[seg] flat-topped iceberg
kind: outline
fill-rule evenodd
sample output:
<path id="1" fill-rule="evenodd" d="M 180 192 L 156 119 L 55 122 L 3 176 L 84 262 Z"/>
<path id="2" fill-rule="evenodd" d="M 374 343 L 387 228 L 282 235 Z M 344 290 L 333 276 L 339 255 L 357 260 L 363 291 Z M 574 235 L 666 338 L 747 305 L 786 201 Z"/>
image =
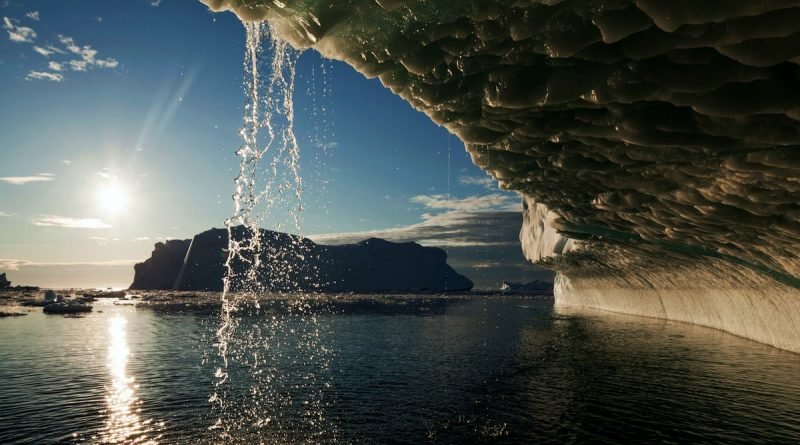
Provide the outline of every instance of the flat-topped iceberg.
<path id="1" fill-rule="evenodd" d="M 395 243 L 375 238 L 352 244 L 329 246 L 317 244 L 306 238 L 262 229 L 256 232 L 242 226 L 232 228 L 234 241 L 246 251 L 256 237 L 260 245 L 258 260 L 252 255 L 242 254 L 246 262 L 232 264 L 231 290 L 244 289 L 265 291 L 380 292 L 402 291 L 427 292 L 462 291 L 471 290 L 473 282 L 454 271 L 446 262 L 447 256 L 444 250 L 433 247 L 424 247 L 416 243 Z M 157 244 L 150 258 L 135 266 L 135 277 L 130 289 L 144 290 L 161 289 L 222 291 L 225 274 L 226 251 L 228 247 L 228 231 L 224 229 L 211 229 L 185 241 L 174 240 Z M 261 264 L 252 270 L 251 264 Z"/>

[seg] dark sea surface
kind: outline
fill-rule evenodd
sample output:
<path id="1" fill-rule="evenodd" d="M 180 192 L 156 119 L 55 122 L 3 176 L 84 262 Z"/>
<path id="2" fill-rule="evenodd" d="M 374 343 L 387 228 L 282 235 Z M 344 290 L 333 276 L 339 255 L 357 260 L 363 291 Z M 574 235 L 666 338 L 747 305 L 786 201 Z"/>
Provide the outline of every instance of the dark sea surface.
<path id="1" fill-rule="evenodd" d="M 496 443 L 500 444 L 639 443 L 800 444 L 800 356 L 714 330 L 680 323 L 597 312 L 556 310 L 549 299 L 476 297 L 450 301 L 426 299 L 399 305 L 364 304 L 332 305 L 325 310 L 291 311 L 267 305 L 236 315 L 225 367 L 218 353 L 218 312 L 164 312 L 129 306 L 100 305 L 84 318 L 49 317 L 33 310 L 28 316 L 0 319 L 0 444 L 101 443 L 409 443 Z"/>

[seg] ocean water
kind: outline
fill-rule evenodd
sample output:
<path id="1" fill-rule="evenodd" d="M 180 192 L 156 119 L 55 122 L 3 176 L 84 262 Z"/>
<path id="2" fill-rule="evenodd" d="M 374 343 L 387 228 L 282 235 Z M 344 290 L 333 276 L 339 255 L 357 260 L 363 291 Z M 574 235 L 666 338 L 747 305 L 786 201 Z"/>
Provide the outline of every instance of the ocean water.
<path id="1" fill-rule="evenodd" d="M 549 299 L 473 297 L 448 301 L 426 299 L 388 306 L 373 302 L 329 306 L 312 316 L 262 308 L 239 317 L 239 332 L 248 333 L 237 347 L 258 360 L 228 365 L 232 378 L 219 393 L 228 407 L 224 413 L 209 402 L 219 361 L 214 348 L 218 318 L 215 311 L 162 312 L 144 308 L 107 305 L 83 318 L 49 317 L 35 311 L 24 317 L 0 319 L 0 444 L 96 443 L 318 443 L 610 443 L 800 443 L 800 356 L 710 329 L 673 322 L 596 312 L 555 310 Z M 293 333 L 318 332 L 315 342 L 291 342 Z M 220 428 L 209 428 L 221 419 L 236 423 L 223 438 Z"/>

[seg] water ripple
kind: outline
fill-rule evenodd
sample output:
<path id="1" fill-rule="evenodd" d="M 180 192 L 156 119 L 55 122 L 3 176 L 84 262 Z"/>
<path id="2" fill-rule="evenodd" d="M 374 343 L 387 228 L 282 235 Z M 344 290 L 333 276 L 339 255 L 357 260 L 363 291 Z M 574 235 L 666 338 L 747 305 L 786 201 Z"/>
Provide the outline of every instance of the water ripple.
<path id="1" fill-rule="evenodd" d="M 288 332 L 302 332 L 303 318 L 283 319 L 278 333 L 256 314 L 240 321 L 261 325 L 239 350 L 258 355 L 252 366 L 234 370 L 227 401 L 254 423 L 242 426 L 226 443 L 257 443 L 272 438 L 275 443 L 556 443 L 712 443 L 743 444 L 800 443 L 800 356 L 709 329 L 663 321 L 592 312 L 554 313 L 548 301 L 526 301 L 524 311 L 516 299 L 476 300 L 451 303 L 438 315 L 348 313 L 320 314 L 316 321 L 326 335 L 309 346 L 293 340 Z M 213 346 L 216 317 L 166 314 L 131 308 L 115 308 L 77 320 L 39 315 L 0 320 L 0 444 L 103 443 L 213 443 L 219 436 L 208 428 L 214 423 L 208 398 L 213 388 Z M 306 380 L 322 347 L 329 349 L 330 364 L 326 370 L 314 369 L 315 380 Z M 306 415 L 313 403 L 325 416 L 314 421 Z M 236 400 L 252 400 L 247 406 L 236 405 Z M 242 397 L 249 392 L 265 398 Z"/>

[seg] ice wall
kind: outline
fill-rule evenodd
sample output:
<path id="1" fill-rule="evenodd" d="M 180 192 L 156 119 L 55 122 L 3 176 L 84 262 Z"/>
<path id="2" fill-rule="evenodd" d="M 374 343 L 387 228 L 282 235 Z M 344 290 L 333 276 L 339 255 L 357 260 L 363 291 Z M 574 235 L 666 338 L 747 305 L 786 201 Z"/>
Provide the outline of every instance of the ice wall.
<path id="1" fill-rule="evenodd" d="M 528 258 L 559 270 L 558 303 L 589 306 L 703 324 L 800 352 L 799 316 L 800 261 L 797 254 L 800 236 L 800 0 L 602 0 L 339 0 L 202 0 L 214 10 L 232 10 L 244 20 L 268 20 L 273 31 L 297 47 L 311 47 L 329 57 L 344 61 L 368 77 L 378 77 L 384 85 L 465 141 L 474 161 L 507 188 L 522 192 L 527 203 L 520 240 Z"/>
<path id="2" fill-rule="evenodd" d="M 586 277 L 581 274 L 557 274 L 555 292 L 558 305 L 588 307 L 630 314 L 681 321 L 715 328 L 777 347 L 800 353 L 800 299 L 796 288 L 777 284 L 745 269 L 736 269 L 727 264 L 712 261 L 710 265 L 702 261 L 693 265 L 695 269 L 665 267 L 644 272 L 621 273 L 616 269 L 610 274 Z"/>

